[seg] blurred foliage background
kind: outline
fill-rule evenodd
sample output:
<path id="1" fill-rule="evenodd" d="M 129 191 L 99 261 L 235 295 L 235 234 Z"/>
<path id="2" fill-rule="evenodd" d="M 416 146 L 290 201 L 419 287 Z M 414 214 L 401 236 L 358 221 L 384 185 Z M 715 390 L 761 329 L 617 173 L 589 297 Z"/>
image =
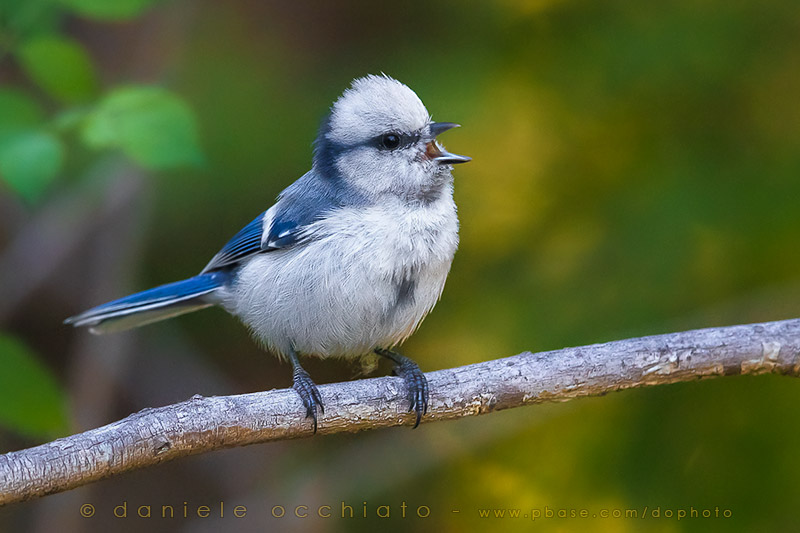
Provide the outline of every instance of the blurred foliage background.
<path id="1" fill-rule="evenodd" d="M 403 349 L 427 371 L 515 354 L 694 328 L 781 319 L 800 316 L 800 6 L 797 2 L 508 0 L 493 2 L 261 2 L 241 0 L 3 0 L 0 14 L 0 451 L 10 451 L 111 422 L 143 408 L 178 402 L 194 394 L 234 394 L 290 385 L 290 369 L 263 353 L 235 320 L 214 309 L 120 335 L 96 337 L 61 326 L 62 319 L 97 303 L 195 273 L 237 231 L 310 166 L 312 139 L 328 107 L 354 77 L 384 71 L 413 87 L 436 119 L 462 123 L 442 140 L 474 161 L 455 170 L 462 240 L 442 301 Z M 454 422 L 249 447 L 189 458 L 0 510 L 0 528 L 7 531 L 212 531 L 311 530 L 320 531 L 529 529 L 531 509 L 589 509 L 731 510 L 731 518 L 541 519 L 532 525 L 544 531 L 783 531 L 797 529 L 800 387 L 787 377 L 738 377 L 625 392 L 563 404 L 536 406 Z M 247 518 L 135 518 L 137 505 L 220 505 L 247 505 Z M 360 369 L 339 361 L 308 361 L 305 366 L 318 383 L 353 379 Z M 331 505 L 336 516 L 343 502 L 355 508 L 356 519 L 312 518 L 319 505 Z M 310 507 L 309 519 L 272 518 L 274 505 Z M 479 509 L 516 509 L 529 518 L 480 518 Z M 399 517 L 402 501 L 411 516 L 420 505 L 431 509 L 429 518 Z M 115 520 L 111 510 L 127 500 L 130 518 Z M 94 518 L 80 517 L 83 502 L 97 506 Z M 391 519 L 376 518 L 379 505 L 391 505 Z"/>

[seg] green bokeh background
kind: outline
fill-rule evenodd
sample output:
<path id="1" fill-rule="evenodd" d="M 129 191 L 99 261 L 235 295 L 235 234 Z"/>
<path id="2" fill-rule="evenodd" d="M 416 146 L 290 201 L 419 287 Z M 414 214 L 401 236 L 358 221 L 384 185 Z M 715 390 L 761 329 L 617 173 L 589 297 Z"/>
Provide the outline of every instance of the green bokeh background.
<path id="1" fill-rule="evenodd" d="M 122 229 L 103 228 L 119 259 L 109 271 L 98 265 L 96 227 L 44 286 L 23 300 L 2 326 L 28 343 L 53 370 L 69 394 L 73 432 L 110 422 L 139 409 L 181 401 L 192 394 L 234 394 L 290 385 L 290 368 L 264 355 L 235 320 L 214 309 L 115 337 L 92 337 L 64 329 L 59 322 L 82 307 L 197 272 L 230 236 L 270 204 L 281 190 L 309 168 L 315 131 L 331 103 L 355 76 L 384 72 L 412 86 L 435 118 L 464 125 L 441 138 L 451 150 L 474 158 L 454 171 L 462 239 L 442 300 L 402 350 L 430 371 L 514 354 L 703 327 L 800 317 L 800 2 L 506 0 L 495 2 L 280 2 L 183 0 L 161 3 L 132 20 L 99 22 L 72 16 L 60 22 L 62 30 L 88 48 L 104 88 L 135 82 L 160 83 L 185 99 L 197 116 L 206 163 L 200 168 L 156 173 L 139 170 L 133 163 L 72 148 L 63 171 L 40 207 L 19 203 L 7 191 L 3 204 L 25 221 L 66 197 L 135 184 Z M 792 531 L 798 527 L 800 429 L 797 423 L 800 386 L 788 377 L 738 377 L 636 390 L 568 403 L 530 407 L 460 421 L 235 449 L 187 459 L 0 510 L 0 526 L 11 531 L 67 524 L 74 530 L 184 531 L 294 529 L 329 531 L 531 529 L 546 531 Z M 530 519 L 531 509 L 555 509 L 699 509 L 731 510 L 730 519 Z M 125 499 L 129 505 L 247 505 L 245 519 L 114 519 L 110 510 Z M 309 361 L 306 367 L 319 383 L 352 379 L 360 369 L 339 361 Z M 367 501 L 369 518 L 312 518 L 317 505 L 332 505 L 335 514 L 343 500 L 358 512 Z M 103 416 L 90 418 L 79 394 L 98 381 L 105 391 Z M 311 506 L 312 517 L 302 520 L 270 517 L 272 505 Z M 479 518 L 478 509 L 521 509 L 528 519 Z M 7 56 L 0 74 L 38 96 Z M 0 435 L 3 452 L 37 443 L 10 432 Z M 402 501 L 432 510 L 427 519 L 398 517 Z M 99 509 L 92 519 L 80 518 L 77 508 L 88 501 Z M 392 519 L 375 518 L 378 505 L 392 505 Z M 7 227 L 2 242 L 11 242 L 18 226 Z M 72 289 L 77 275 L 88 289 Z"/>

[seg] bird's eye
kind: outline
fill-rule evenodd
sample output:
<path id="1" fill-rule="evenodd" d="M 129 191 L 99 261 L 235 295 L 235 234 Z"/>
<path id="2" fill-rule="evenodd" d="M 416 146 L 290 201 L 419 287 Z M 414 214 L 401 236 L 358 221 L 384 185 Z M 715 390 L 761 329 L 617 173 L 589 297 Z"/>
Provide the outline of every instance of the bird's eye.
<path id="1" fill-rule="evenodd" d="M 391 150 L 400 147 L 401 139 L 399 135 L 395 133 L 388 133 L 381 136 L 380 141 L 380 147 Z"/>

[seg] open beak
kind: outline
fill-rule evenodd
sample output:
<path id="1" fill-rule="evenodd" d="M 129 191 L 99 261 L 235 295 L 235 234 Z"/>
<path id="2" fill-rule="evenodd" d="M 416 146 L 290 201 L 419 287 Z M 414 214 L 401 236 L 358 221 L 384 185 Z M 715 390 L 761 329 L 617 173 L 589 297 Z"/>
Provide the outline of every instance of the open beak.
<path id="1" fill-rule="evenodd" d="M 470 157 L 450 153 L 442 149 L 435 140 L 438 135 L 446 131 L 456 127 L 461 127 L 457 124 L 448 122 L 434 122 L 429 125 L 430 131 L 431 139 L 426 146 L 426 153 L 427 157 L 441 164 L 456 164 L 471 161 Z"/>

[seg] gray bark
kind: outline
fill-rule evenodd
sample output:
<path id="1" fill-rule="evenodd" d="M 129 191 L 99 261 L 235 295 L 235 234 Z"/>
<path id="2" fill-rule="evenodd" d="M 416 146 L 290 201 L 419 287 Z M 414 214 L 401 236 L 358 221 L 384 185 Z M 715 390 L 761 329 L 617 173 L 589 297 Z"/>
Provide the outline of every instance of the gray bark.
<path id="1" fill-rule="evenodd" d="M 774 373 L 796 376 L 800 375 L 800 319 L 776 322 L 706 329 L 639 338 L 533 354 L 527 352 L 515 356 L 426 374 L 431 388 L 430 409 L 422 423 L 458 418 L 547 401 L 560 401 L 641 386 L 656 385 L 728 375 Z M 194 397 L 178 404 L 146 409 L 111 424 L 35 447 L 0 455 L 0 505 L 70 489 L 119 473 L 194 454 L 243 445 L 311 436 L 313 430 L 297 395 L 291 388 L 225 397 Z M 408 404 L 402 380 L 393 376 L 319 386 L 326 408 L 319 420 L 319 435 L 414 424 L 414 414 L 407 412 Z"/>

